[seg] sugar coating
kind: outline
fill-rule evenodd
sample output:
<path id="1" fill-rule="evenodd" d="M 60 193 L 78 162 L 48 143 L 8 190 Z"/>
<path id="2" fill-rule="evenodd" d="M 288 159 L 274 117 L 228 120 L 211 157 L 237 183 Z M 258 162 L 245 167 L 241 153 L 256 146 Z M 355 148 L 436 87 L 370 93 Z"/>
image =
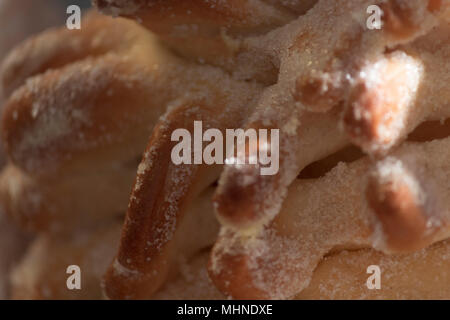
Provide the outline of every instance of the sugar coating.
<path id="1" fill-rule="evenodd" d="M 447 115 L 446 85 L 436 85 L 441 91 L 436 95 L 427 85 L 448 76 L 448 45 L 445 26 L 436 35 L 427 36 L 441 22 L 428 11 L 423 1 L 398 0 L 401 9 L 412 11 L 418 28 L 406 37 L 397 37 L 387 31 L 371 32 L 365 31 L 366 7 L 373 4 L 370 0 L 309 2 L 305 6 L 299 1 L 247 1 L 241 12 L 232 6 L 235 2 L 223 0 L 201 2 L 209 13 L 217 14 L 220 33 L 201 43 L 223 45 L 226 50 L 217 60 L 199 56 L 193 61 L 183 54 L 172 55 L 164 46 L 177 50 L 171 39 L 181 36 L 192 41 L 205 36 L 199 24 L 175 24 L 169 33 L 160 35 L 166 44 L 162 45 L 150 34 L 136 26 L 137 38 L 131 37 L 131 49 L 110 49 L 98 59 L 83 59 L 81 64 L 42 75 L 56 78 L 46 93 L 44 84 L 33 78 L 11 96 L 21 103 L 28 93 L 37 95 L 27 114 L 31 119 L 31 132 L 40 131 L 39 135 L 25 134 L 20 143 L 14 144 L 16 161 L 29 170 L 38 167 L 33 161 L 41 161 L 39 150 L 52 150 L 54 141 L 77 135 L 75 147 L 95 153 L 98 147 L 119 145 L 122 139 L 129 143 L 135 140 L 125 134 L 135 130 L 118 125 L 89 142 L 80 128 L 106 125 L 91 115 L 89 102 L 78 110 L 73 101 L 88 87 L 95 91 L 101 90 L 114 80 L 124 84 L 118 91 L 141 93 L 146 104 L 153 100 L 146 124 L 133 119 L 133 112 L 119 114 L 124 123 L 132 123 L 135 129 L 156 124 L 155 130 L 139 167 L 128 213 L 127 235 L 138 238 L 145 254 L 126 253 L 124 261 L 112 263 L 112 267 L 119 277 L 141 272 L 130 267 L 139 259 L 151 265 L 161 256 L 183 257 L 183 237 L 198 232 L 191 223 L 197 217 L 185 207 L 197 204 L 197 196 L 219 175 L 209 176 L 205 168 L 176 167 L 168 161 L 166 148 L 173 128 L 201 119 L 209 127 L 275 127 L 281 130 L 280 150 L 282 159 L 279 176 L 260 178 L 252 167 L 227 165 L 220 179 L 216 197 L 225 201 L 236 212 L 244 208 L 258 214 L 250 227 L 231 222 L 224 210 L 216 206 L 219 219 L 223 226 L 212 254 L 210 276 L 217 282 L 217 276 L 225 272 L 231 277 L 236 270 L 225 270 L 223 263 L 227 256 L 246 255 L 249 278 L 254 288 L 275 299 L 291 298 L 309 286 L 317 264 L 332 250 L 376 247 L 373 230 L 373 215 L 365 200 L 365 176 L 371 165 L 369 156 L 352 164 L 338 164 L 324 177 L 308 181 L 296 180 L 297 175 L 307 165 L 324 158 L 353 142 L 341 129 L 341 113 L 357 83 L 362 83 L 369 89 L 378 87 L 386 63 L 392 63 L 406 74 L 399 100 L 401 119 L 390 128 L 375 128 L 393 141 L 383 146 L 388 152 L 422 121 Z M 448 214 L 443 179 L 428 180 L 427 174 L 434 176 L 445 167 L 440 158 L 427 158 L 438 147 L 447 147 L 446 140 L 424 145 L 402 145 L 396 153 L 400 163 L 380 164 L 380 179 L 405 178 L 420 202 L 429 202 L 429 194 L 437 199 L 429 209 L 435 225 L 443 227 L 430 242 L 436 242 L 448 237 Z M 143 6 L 141 1 L 108 0 L 105 11 L 113 15 L 139 16 L 153 8 Z M 138 211 L 156 195 L 144 193 L 151 177 L 162 178 L 164 189 L 157 197 L 165 211 L 154 210 Z M 97 62 L 114 60 L 117 55 L 125 66 L 138 66 L 138 70 L 123 68 L 98 70 Z M 136 224 L 137 218 L 155 213 L 155 228 Z M 87 76 L 64 89 L 60 84 L 78 73 Z M 197 282 L 185 265 L 181 263 L 181 275 L 188 283 Z M 422 159 L 413 158 L 426 166 L 425 172 L 408 163 L 411 153 Z M 61 163 L 59 157 L 62 149 L 56 148 L 48 162 Z M 162 7 L 168 21 L 176 21 L 173 9 Z M 236 202 L 228 190 L 250 195 Z M 357 110 L 359 118 L 373 118 L 367 110 Z M 235 296 L 240 295 L 239 286 L 226 288 Z M 203 250 L 206 243 L 198 242 L 190 250 Z M 23 114 L 11 113 L 11 120 L 22 121 Z M 242 13 L 249 8 L 258 9 L 246 18 Z M 110 87 L 104 94 L 113 97 L 115 93 Z M 316 93 L 304 89 L 317 85 Z M 220 19 L 223 12 L 229 13 L 229 19 Z M 53 90 L 62 95 L 56 102 Z M 145 272 L 156 273 L 159 265 Z M 308 94 L 317 95 L 310 104 Z M 105 42 L 100 35 L 94 42 Z M 404 170 L 404 166 L 414 168 L 411 172 Z M 174 261 L 164 260 L 172 268 Z M 390 56 L 385 51 L 398 50 Z M 181 16 L 193 14 L 189 9 Z M 72 154 L 76 162 L 80 154 Z M 372 148 L 363 148 L 371 155 Z M 204 283 L 204 273 L 198 282 Z M 167 173 L 157 171 L 161 166 Z M 142 21 L 150 26 L 152 21 Z"/>

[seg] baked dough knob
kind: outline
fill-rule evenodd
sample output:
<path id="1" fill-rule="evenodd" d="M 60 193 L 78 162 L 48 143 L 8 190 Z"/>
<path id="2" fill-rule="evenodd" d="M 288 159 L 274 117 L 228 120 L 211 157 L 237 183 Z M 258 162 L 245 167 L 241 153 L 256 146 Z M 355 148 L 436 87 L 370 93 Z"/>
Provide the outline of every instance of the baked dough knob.
<path id="1" fill-rule="evenodd" d="M 375 247 L 388 252 L 407 252 L 421 249 L 439 240 L 444 239 L 450 234 L 450 215 L 448 207 L 448 193 L 445 187 L 449 170 L 447 159 L 440 156 L 432 156 L 434 159 L 425 159 L 424 152 L 436 150 L 436 143 L 431 143 L 421 148 L 417 148 L 417 152 L 409 157 L 401 160 L 394 157 L 389 157 L 377 164 L 370 176 L 366 190 L 366 195 L 369 204 L 378 220 L 375 224 Z M 448 137 L 445 141 L 448 145 Z"/>
<path id="2" fill-rule="evenodd" d="M 361 71 L 362 78 L 353 89 L 349 99 L 348 106 L 343 117 L 344 127 L 351 138 L 355 143 L 365 148 L 367 152 L 383 152 L 393 146 L 400 138 L 408 115 L 413 114 L 413 108 L 420 104 L 416 102 L 416 95 L 423 76 L 423 66 L 420 60 L 409 56 L 403 52 L 398 51 L 383 58 Z"/>
<path id="3" fill-rule="evenodd" d="M 343 127 L 354 144 L 358 145 L 368 153 L 376 154 L 385 153 L 400 143 L 417 127 L 423 122 L 429 120 L 441 120 L 450 117 L 450 91 L 446 85 L 450 80 L 450 26 L 446 23 L 442 23 L 426 35 L 406 45 L 397 47 L 395 51 L 388 54 L 384 54 L 362 68 L 355 80 L 349 96 L 343 116 Z"/>

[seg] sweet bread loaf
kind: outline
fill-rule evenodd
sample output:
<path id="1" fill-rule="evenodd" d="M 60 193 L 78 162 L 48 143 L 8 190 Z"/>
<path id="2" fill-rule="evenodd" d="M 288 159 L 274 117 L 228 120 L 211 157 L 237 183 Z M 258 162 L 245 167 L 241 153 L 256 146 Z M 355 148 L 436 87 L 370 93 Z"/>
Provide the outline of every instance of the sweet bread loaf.
<path id="1" fill-rule="evenodd" d="M 354 200 L 349 200 L 344 190 L 340 189 L 332 203 L 355 205 L 362 200 L 359 208 L 350 211 L 362 216 L 360 232 L 352 223 L 349 231 L 354 232 L 340 243 L 332 241 L 310 266 L 305 262 L 314 260 L 311 248 L 318 248 L 317 237 L 331 232 L 320 230 L 305 247 L 309 249 L 304 254 L 291 238 L 304 234 L 306 238 L 312 237 L 310 230 L 315 219 L 306 219 L 307 230 L 278 235 L 277 222 L 282 216 L 296 176 L 308 165 L 330 155 L 353 143 L 370 156 L 387 157 L 382 162 L 370 165 L 370 157 L 363 159 L 354 177 L 364 176 L 369 169 L 362 162 L 391 177 L 402 162 L 386 155 L 424 121 L 445 119 L 448 101 L 448 74 L 448 1 L 402 1 L 377 2 L 385 14 L 384 29 L 370 33 L 365 27 L 366 8 L 373 4 L 366 1 L 350 1 L 343 3 L 331 1 L 317 1 L 307 13 L 292 20 L 286 19 L 281 27 L 275 23 L 262 33 L 246 36 L 237 23 L 221 27 L 235 39 L 239 38 L 239 50 L 213 56 L 232 62 L 228 66 L 203 57 L 201 53 L 186 49 L 187 54 L 231 71 L 235 77 L 254 79 L 270 86 L 263 91 L 254 112 L 248 119 L 246 128 L 280 128 L 283 137 L 280 142 L 280 174 L 261 178 L 256 167 L 227 165 L 220 179 L 214 200 L 219 220 L 223 226 L 210 260 L 210 275 L 218 289 L 236 298 L 290 298 L 306 287 L 313 270 L 322 257 L 336 246 L 374 247 L 385 252 L 414 250 L 446 238 L 448 229 L 432 232 L 431 240 L 426 238 L 434 214 L 423 212 L 431 209 L 418 209 L 419 194 L 426 193 L 422 190 L 413 190 L 416 184 L 441 184 L 445 182 L 421 182 L 423 175 L 409 177 L 406 171 L 401 171 L 384 186 L 376 173 L 359 181 Z M 153 286 L 143 281 L 161 262 L 142 263 L 144 255 L 164 257 L 168 249 L 161 249 L 155 254 L 152 248 L 135 252 L 129 248 L 136 248 L 136 229 L 127 227 L 126 223 L 118 260 L 140 278 L 131 288 L 124 285 L 124 292 L 118 295 L 111 289 L 113 297 L 149 297 Z M 104 12 L 141 18 L 143 24 L 166 40 L 167 33 L 157 19 L 145 19 L 152 14 L 162 16 L 162 2 L 154 1 L 96 1 Z M 138 179 L 140 189 L 135 189 L 127 217 L 133 220 L 150 219 L 148 224 L 158 224 L 155 220 L 168 210 L 163 203 L 156 211 L 133 205 L 133 199 L 154 199 L 151 186 L 143 195 L 142 183 L 156 184 L 162 171 L 156 164 L 161 156 L 150 159 L 150 173 Z M 211 22 L 198 13 L 194 4 L 193 17 L 186 20 L 179 15 L 189 14 L 183 4 L 173 2 L 171 6 L 173 24 L 192 31 L 199 19 L 208 26 Z M 260 56 L 270 57 L 271 64 L 278 75 L 276 79 L 256 76 L 261 72 L 271 74 L 258 63 L 248 62 L 244 69 L 239 64 L 245 53 L 257 49 Z M 389 237 L 391 223 L 401 239 L 390 239 L 383 245 L 371 238 L 381 229 Z M 365 200 L 364 189 L 373 198 L 372 188 L 392 195 L 391 204 L 372 199 Z M 316 212 L 314 205 L 319 199 L 310 195 L 302 200 L 309 206 L 300 211 L 298 202 L 294 211 L 301 215 L 309 211 Z M 106 288 L 115 288 L 120 280 L 107 273 Z M 406 153 L 420 154 L 425 146 L 405 146 Z M 398 191 L 390 185 L 405 178 L 405 190 Z M 229 3 L 211 7 L 209 13 L 223 12 Z M 331 181 L 316 189 L 323 190 L 327 185 L 335 191 L 336 183 Z M 146 238 L 160 241 L 164 237 L 149 233 Z M 223 36 L 216 33 L 209 40 L 223 42 Z M 148 148 L 158 144 L 156 130 Z M 383 226 L 376 228 L 369 221 L 380 219 Z M 422 224 L 422 230 L 415 224 L 413 211 Z M 187 40 L 198 34 L 194 31 L 183 35 Z M 199 180 L 197 176 L 190 182 L 195 189 Z M 336 220 L 339 212 L 335 208 L 330 215 Z M 320 20 L 321 31 L 313 31 Z M 390 206 L 391 213 L 385 213 L 386 206 Z M 446 197 L 434 191 L 441 200 Z M 146 296 L 142 290 L 151 290 Z M 279 250 L 284 246 L 291 251 Z M 315 143 L 319 135 L 321 143 Z M 354 221 L 348 217 L 344 221 Z"/>
<path id="2" fill-rule="evenodd" d="M 90 246 L 72 244 L 79 234 L 107 246 L 108 257 L 113 255 L 116 239 L 108 226 L 117 231 L 117 217 L 126 212 L 116 256 L 105 272 L 102 285 L 105 296 L 112 299 L 222 298 L 247 299 L 449 299 L 448 256 L 450 232 L 449 173 L 449 100 L 450 6 L 448 0 L 261 1 L 95 0 L 94 4 L 104 13 L 122 17 L 114 19 L 91 13 L 80 31 L 53 29 L 23 43 L 4 61 L 0 78 L 9 97 L 4 109 L 2 137 L 10 159 L 0 178 L 0 197 L 12 218 L 40 234 L 13 275 L 13 295 L 22 298 L 72 298 L 60 289 L 62 279 L 42 270 L 59 270 L 70 261 L 90 255 Z M 170 157 L 175 144 L 171 134 L 180 127 L 193 134 L 195 121 L 224 133 L 227 128 L 279 129 L 279 171 L 273 175 L 261 175 L 261 164 L 228 162 L 223 165 L 174 163 Z M 373 292 L 366 287 L 367 266 L 379 265 L 387 286 Z M 381 30 L 366 29 L 367 6 L 378 5 L 385 14 Z M 84 297 L 99 298 L 99 271 L 94 274 Z M 262 144 L 237 155 L 246 161 L 257 156 Z M 45 296 L 42 290 L 48 284 L 52 294 Z M 103 260 L 97 268 L 107 269 Z"/>

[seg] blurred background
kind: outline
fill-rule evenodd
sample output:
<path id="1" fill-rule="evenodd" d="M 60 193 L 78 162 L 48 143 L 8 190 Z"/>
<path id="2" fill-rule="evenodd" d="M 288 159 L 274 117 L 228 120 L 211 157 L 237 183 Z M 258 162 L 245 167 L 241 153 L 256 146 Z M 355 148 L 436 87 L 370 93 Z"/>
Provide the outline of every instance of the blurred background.
<path id="1" fill-rule="evenodd" d="M 64 3 L 67 6 L 72 4 L 76 4 L 80 6 L 81 7 L 86 8 L 90 6 L 90 0 L 81 0 L 77 1 L 69 0 L 61 0 L 60 2 Z"/>
<path id="2" fill-rule="evenodd" d="M 12 48 L 28 37 L 50 27 L 65 24 L 68 16 L 66 10 L 69 5 L 79 5 L 85 12 L 90 6 L 90 0 L 0 0 L 0 63 Z M 29 238 L 16 228 L 3 213 L 1 203 L 0 206 L 0 300 L 8 297 L 8 273 L 10 269 L 17 261 L 23 253 Z M 4 164 L 5 158 L 0 144 L 0 167 Z M 2 95 L 0 90 L 0 115 L 2 110 L 3 100 Z"/>
<path id="3" fill-rule="evenodd" d="M 49 27 L 64 24 L 68 16 L 66 10 L 69 5 L 79 5 L 85 12 L 90 6 L 90 0 L 0 0 L 0 59 L 4 57 L 7 52 L 15 45 L 31 34 L 39 32 Z"/>

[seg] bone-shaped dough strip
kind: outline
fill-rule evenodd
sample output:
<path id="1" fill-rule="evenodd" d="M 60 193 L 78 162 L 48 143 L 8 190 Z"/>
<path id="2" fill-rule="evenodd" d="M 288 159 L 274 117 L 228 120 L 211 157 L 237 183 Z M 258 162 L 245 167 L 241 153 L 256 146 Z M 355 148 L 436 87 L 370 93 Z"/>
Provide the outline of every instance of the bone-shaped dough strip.
<path id="1" fill-rule="evenodd" d="M 303 107 L 313 111 L 327 111 L 339 101 L 345 100 L 349 89 L 354 85 L 352 80 L 363 66 L 369 64 L 386 50 L 400 44 L 405 44 L 428 32 L 439 23 L 438 15 L 443 11 L 442 1 L 404 0 L 392 0 L 390 1 L 361 1 L 337 2 L 323 1 L 313 8 L 304 20 L 299 19 L 299 23 L 304 23 L 295 36 L 290 59 L 296 59 L 300 66 L 293 69 L 297 72 L 293 94 L 295 99 L 301 103 Z M 366 9 L 371 5 L 379 5 L 384 11 L 384 24 L 381 30 L 369 30 L 366 25 L 367 16 Z M 316 20 L 325 20 L 320 32 L 311 30 L 311 25 L 317 24 Z"/>
<path id="2" fill-rule="evenodd" d="M 220 171 L 220 166 L 211 166 L 204 164 L 174 164 L 171 158 L 172 149 L 176 144 L 170 136 L 177 129 L 185 129 L 192 133 L 194 132 L 194 120 L 202 121 L 203 128 L 214 128 L 223 131 L 228 128 L 239 127 L 254 105 L 253 97 L 261 91 L 257 85 L 239 83 L 225 76 L 218 70 L 212 68 L 210 73 L 196 73 L 197 80 L 202 79 L 201 84 L 209 86 L 211 95 L 196 97 L 195 93 L 187 94 L 169 108 L 156 127 L 150 140 L 142 162 L 138 169 L 138 175 L 132 195 L 116 264 L 123 266 L 137 277 L 125 277 L 114 271 L 118 268 L 112 266 L 106 278 L 106 287 L 108 295 L 115 298 L 141 298 L 150 296 L 163 284 L 168 274 L 174 267 L 173 259 L 184 251 L 179 248 L 185 241 L 184 237 L 189 237 L 189 233 L 182 232 L 185 222 L 196 218 L 186 211 L 189 205 L 201 191 L 216 180 Z"/>
<path id="3" fill-rule="evenodd" d="M 307 181 L 297 180 L 290 186 L 288 195 L 278 216 L 265 229 L 257 228 L 251 233 L 223 227 L 212 253 L 210 264 L 210 276 L 221 291 L 236 298 L 289 298 L 302 291 L 308 284 L 314 269 L 323 256 L 332 249 L 368 247 L 374 246 L 387 252 L 416 249 L 446 238 L 450 235 L 450 222 L 448 178 L 450 170 L 448 163 L 450 138 L 421 144 L 407 143 L 394 152 L 391 156 L 410 166 L 410 175 L 401 173 L 396 177 L 401 182 L 408 181 L 406 192 L 400 189 L 393 201 L 382 196 L 385 190 L 396 193 L 396 189 L 375 189 L 381 196 L 372 201 L 372 192 L 368 191 L 369 201 L 366 200 L 367 179 L 365 175 L 371 166 L 370 159 L 364 158 L 348 165 L 340 164 L 323 178 Z M 426 221 L 426 228 L 411 229 L 405 220 L 398 219 L 409 215 L 416 221 L 419 215 Z M 380 220 L 376 217 L 381 215 L 379 203 L 384 204 L 382 199 L 387 199 L 390 211 L 384 213 Z M 411 241 L 411 246 L 397 246 Z M 403 194 L 415 196 L 406 198 L 401 198 Z M 391 228 L 379 228 L 387 225 Z M 378 183 L 384 180 L 375 179 Z M 425 204 L 421 199 L 427 199 Z"/>
<path id="4" fill-rule="evenodd" d="M 383 52 L 386 46 L 410 41 L 435 25 L 437 20 L 430 14 L 424 14 L 430 19 L 421 30 L 406 38 L 383 34 L 373 34 L 368 38 L 369 44 L 354 35 L 355 28 L 361 34 L 367 31 L 363 30 L 357 20 L 344 24 L 348 19 L 348 11 L 361 18 L 364 14 L 367 3 L 363 1 L 342 4 L 334 2 L 321 1 L 304 16 L 284 27 L 274 31 L 272 37 L 281 39 L 284 45 L 294 42 L 292 46 L 282 47 L 280 57 L 280 73 L 277 84 L 266 89 L 254 114 L 250 119 L 248 127 L 263 128 L 280 128 L 280 167 L 279 174 L 260 178 L 258 166 L 239 166 L 227 165 L 220 181 L 216 199 L 220 221 L 236 228 L 248 228 L 253 223 L 259 225 L 266 223 L 276 215 L 289 185 L 304 166 L 343 147 L 347 142 L 331 119 L 339 112 L 339 104 L 345 100 L 340 87 L 337 95 L 332 97 L 324 95 L 324 99 L 314 96 L 312 100 L 316 105 L 325 102 L 327 111 L 334 106 L 334 110 L 315 118 L 306 112 L 302 106 L 297 107 L 292 99 L 291 92 L 298 84 L 298 73 L 313 70 L 320 70 L 323 66 L 344 67 L 337 58 L 361 42 L 364 46 L 359 49 L 368 61 L 362 61 L 372 68 L 376 61 L 375 57 L 384 57 Z M 310 25 L 325 17 L 323 12 L 332 12 L 331 21 L 326 26 L 328 33 L 323 34 L 311 29 Z M 420 70 L 413 72 L 410 76 L 410 90 L 416 90 L 420 80 Z M 420 69 L 420 63 L 412 58 L 405 67 Z M 342 37 L 337 37 L 331 30 L 335 25 L 339 26 L 336 32 L 342 32 Z M 244 178 L 255 182 L 251 184 L 240 183 Z M 321 143 L 314 142 L 318 136 L 322 136 Z M 331 41 L 333 50 L 323 50 L 328 47 Z M 248 157 L 254 157 L 256 152 L 250 151 Z M 398 89 L 399 94 L 404 92 L 403 86 Z M 424 5 L 416 2 L 411 7 Z M 311 74 L 305 73 L 310 82 Z M 308 88 L 307 93 L 315 92 Z M 399 73 L 404 71 L 401 67 Z"/>

